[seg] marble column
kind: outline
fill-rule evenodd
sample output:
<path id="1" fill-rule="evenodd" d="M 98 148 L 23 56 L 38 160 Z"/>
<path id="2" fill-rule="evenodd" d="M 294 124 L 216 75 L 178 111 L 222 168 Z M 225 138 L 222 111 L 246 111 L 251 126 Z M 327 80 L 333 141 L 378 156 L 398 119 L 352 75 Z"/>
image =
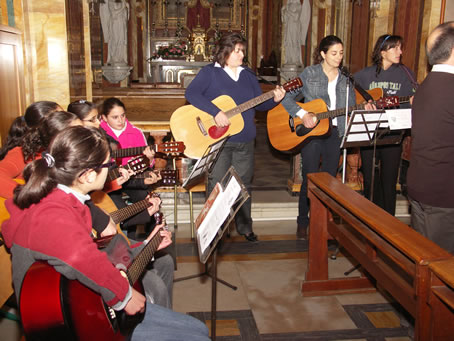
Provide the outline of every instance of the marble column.
<path id="1" fill-rule="evenodd" d="M 24 13 L 24 39 L 25 61 L 26 85 L 26 102 L 29 103 L 40 100 L 50 100 L 58 103 L 64 108 L 70 103 L 68 55 L 66 25 L 65 0 L 23 0 Z"/>

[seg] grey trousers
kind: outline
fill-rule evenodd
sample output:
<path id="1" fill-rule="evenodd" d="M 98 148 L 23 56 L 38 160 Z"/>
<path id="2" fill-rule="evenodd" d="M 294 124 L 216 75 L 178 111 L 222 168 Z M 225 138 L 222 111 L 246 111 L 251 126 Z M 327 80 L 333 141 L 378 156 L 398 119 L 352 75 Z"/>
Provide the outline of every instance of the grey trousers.
<path id="1" fill-rule="evenodd" d="M 240 177 L 250 196 L 251 194 L 251 187 L 254 170 L 254 140 L 246 143 L 226 142 L 223 149 L 220 154 L 218 159 L 208 177 L 208 193 L 209 195 L 217 182 L 220 182 L 230 167 L 233 166 Z M 252 232 L 251 203 L 251 197 L 241 206 L 235 217 L 236 228 L 238 233 L 242 235 L 248 234 Z"/>
<path id="2" fill-rule="evenodd" d="M 442 208 L 430 206 L 409 198 L 411 207 L 411 227 L 446 250 L 453 254 L 454 254 L 454 208 Z"/>

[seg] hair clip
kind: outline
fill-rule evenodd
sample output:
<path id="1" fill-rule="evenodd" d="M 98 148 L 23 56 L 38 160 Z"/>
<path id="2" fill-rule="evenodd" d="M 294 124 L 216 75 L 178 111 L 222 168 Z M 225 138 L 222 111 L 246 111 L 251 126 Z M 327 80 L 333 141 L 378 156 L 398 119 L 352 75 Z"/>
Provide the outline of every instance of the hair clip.
<path id="1" fill-rule="evenodd" d="M 43 153 L 42 151 L 42 156 L 45 161 L 46 161 L 48 168 L 53 168 L 51 167 L 55 166 L 55 160 L 53 156 L 49 153 L 45 151 Z"/>

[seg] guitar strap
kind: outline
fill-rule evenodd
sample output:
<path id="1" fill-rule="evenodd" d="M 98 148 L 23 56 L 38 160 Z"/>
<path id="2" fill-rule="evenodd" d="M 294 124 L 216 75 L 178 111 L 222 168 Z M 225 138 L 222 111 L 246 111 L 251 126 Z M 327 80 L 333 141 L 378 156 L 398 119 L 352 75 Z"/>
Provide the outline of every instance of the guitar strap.
<path id="1" fill-rule="evenodd" d="M 344 68 L 342 68 L 341 71 L 341 73 L 349 79 L 356 89 L 366 101 L 372 101 L 374 100 L 370 94 L 366 91 L 356 82 L 355 81 L 351 74 Z"/>

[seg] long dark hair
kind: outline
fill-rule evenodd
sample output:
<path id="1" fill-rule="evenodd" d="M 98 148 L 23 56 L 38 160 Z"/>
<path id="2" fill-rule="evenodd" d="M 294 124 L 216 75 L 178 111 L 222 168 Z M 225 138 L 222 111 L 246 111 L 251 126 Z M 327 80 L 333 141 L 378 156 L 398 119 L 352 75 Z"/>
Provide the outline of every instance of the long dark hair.
<path id="1" fill-rule="evenodd" d="M 230 55 L 234 51 L 236 44 L 241 44 L 245 51 L 246 47 L 246 39 L 239 33 L 229 33 L 224 35 L 223 35 L 218 44 L 215 50 L 213 61 L 219 63 L 223 68 L 226 65 L 226 61 Z"/>
<path id="2" fill-rule="evenodd" d="M 73 102 L 68 105 L 67 111 L 76 114 L 79 119 L 84 120 L 93 109 L 97 109 L 97 107 L 94 103 L 84 100 L 80 100 Z"/>
<path id="3" fill-rule="evenodd" d="M 50 101 L 37 101 L 28 106 L 26 110 L 24 115 L 24 119 L 28 127 L 33 128 L 39 126 L 43 119 L 53 112 L 58 110 L 59 106 L 57 103 Z"/>
<path id="4" fill-rule="evenodd" d="M 23 138 L 21 146 L 25 161 L 30 161 L 36 158 L 37 154 L 43 150 L 45 150 L 53 137 L 59 132 L 73 123 L 78 118 L 75 114 L 63 111 L 55 111 L 42 120 L 40 125 L 37 127 L 29 130 L 27 134 Z"/>
<path id="5" fill-rule="evenodd" d="M 28 126 L 26 124 L 23 116 L 18 116 L 12 123 L 8 132 L 7 138 L 5 144 L 0 150 L 0 161 L 5 157 L 9 150 L 21 145 L 22 140 L 28 130 Z"/>
<path id="6" fill-rule="evenodd" d="M 377 40 L 373 50 L 372 57 L 373 64 L 376 66 L 376 77 L 380 73 L 383 68 L 383 58 L 381 54 L 382 51 L 387 51 L 390 49 L 403 44 L 403 38 L 397 35 L 390 35 L 386 34 L 379 37 Z"/>
<path id="7" fill-rule="evenodd" d="M 70 187 L 81 173 L 89 169 L 95 169 L 98 173 L 100 169 L 96 168 L 103 164 L 109 154 L 109 149 L 107 141 L 101 132 L 97 128 L 78 126 L 73 126 L 65 129 L 58 133 L 51 142 L 46 153 L 43 157 L 28 164 L 23 171 L 24 177 L 26 184 L 15 187 L 13 201 L 19 208 L 24 209 L 46 197 L 59 183 Z"/>
<path id="8" fill-rule="evenodd" d="M 126 109 L 125 106 L 123 102 L 117 98 L 113 97 L 106 99 L 103 103 L 101 107 L 101 115 L 105 115 L 107 117 L 110 112 L 115 106 L 119 106 L 123 108 L 126 113 Z"/>
<path id="9" fill-rule="evenodd" d="M 322 58 L 321 52 L 327 53 L 330 47 L 334 45 L 339 44 L 343 45 L 343 43 L 341 39 L 336 36 L 332 35 L 328 35 L 321 40 L 318 47 L 314 52 L 314 64 L 318 64 L 322 62 L 323 60 L 323 56 Z"/>

